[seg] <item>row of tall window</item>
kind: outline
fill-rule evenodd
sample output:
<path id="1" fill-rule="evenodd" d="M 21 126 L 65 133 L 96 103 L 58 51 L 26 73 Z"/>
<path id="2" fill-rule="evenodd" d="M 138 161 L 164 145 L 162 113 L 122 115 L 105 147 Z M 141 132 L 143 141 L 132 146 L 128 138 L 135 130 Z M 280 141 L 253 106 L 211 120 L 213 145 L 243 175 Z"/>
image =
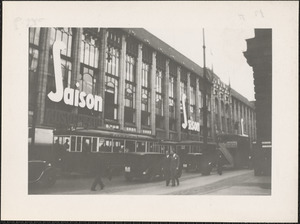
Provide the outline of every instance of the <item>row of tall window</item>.
<path id="1" fill-rule="evenodd" d="M 39 57 L 39 46 L 40 28 L 33 28 L 29 29 L 29 58 L 28 56 L 29 62 L 29 89 L 29 113 L 33 113 L 35 105 L 36 95 L 35 89 L 37 78 L 38 61 Z M 33 121 L 29 121 L 30 123 Z"/>

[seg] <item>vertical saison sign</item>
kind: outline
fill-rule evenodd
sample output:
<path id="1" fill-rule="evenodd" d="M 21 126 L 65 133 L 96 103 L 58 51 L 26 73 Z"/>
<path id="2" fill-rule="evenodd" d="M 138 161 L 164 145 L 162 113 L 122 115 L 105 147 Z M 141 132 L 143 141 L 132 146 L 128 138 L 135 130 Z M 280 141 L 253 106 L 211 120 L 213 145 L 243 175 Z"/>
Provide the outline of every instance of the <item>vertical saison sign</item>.
<path id="1" fill-rule="evenodd" d="M 63 82 L 61 66 L 61 60 L 60 51 L 65 49 L 66 47 L 64 43 L 60 41 L 56 41 L 53 45 L 53 60 L 54 66 L 55 80 L 56 92 L 51 91 L 48 95 L 49 99 L 54 102 L 59 102 L 63 99 L 65 104 L 83 108 L 87 107 L 89 109 L 93 109 L 96 111 L 102 111 L 102 97 L 96 95 L 88 94 L 83 91 L 80 92 L 78 89 L 72 89 L 74 88 L 67 87 L 63 90 Z M 77 81 L 76 86 L 77 88 L 79 87 L 79 83 Z"/>

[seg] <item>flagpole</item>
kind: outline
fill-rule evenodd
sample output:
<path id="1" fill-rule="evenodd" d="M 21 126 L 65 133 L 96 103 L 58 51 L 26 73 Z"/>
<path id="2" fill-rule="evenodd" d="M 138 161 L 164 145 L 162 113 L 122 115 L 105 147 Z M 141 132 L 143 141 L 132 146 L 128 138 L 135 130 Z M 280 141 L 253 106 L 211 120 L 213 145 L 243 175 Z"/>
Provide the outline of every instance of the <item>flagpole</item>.
<path id="1" fill-rule="evenodd" d="M 204 96 L 203 103 L 203 138 L 204 148 L 206 151 L 207 147 L 207 139 L 208 135 L 207 130 L 207 104 L 206 100 L 207 92 L 207 88 L 206 65 L 206 60 L 205 47 L 206 49 L 205 42 L 205 35 L 204 28 L 202 29 L 203 33 L 203 71 L 204 81 L 204 85 L 203 92 L 204 90 L 203 98 Z"/>

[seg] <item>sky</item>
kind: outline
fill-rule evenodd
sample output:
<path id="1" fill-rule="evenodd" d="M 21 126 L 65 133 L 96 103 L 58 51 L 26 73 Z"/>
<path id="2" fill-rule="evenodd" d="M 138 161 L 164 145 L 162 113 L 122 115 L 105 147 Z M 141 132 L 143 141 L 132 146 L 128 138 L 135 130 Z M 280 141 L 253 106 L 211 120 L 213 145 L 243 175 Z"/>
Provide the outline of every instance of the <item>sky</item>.
<path id="1" fill-rule="evenodd" d="M 206 55 L 206 67 L 213 69 L 214 73 L 219 76 L 224 83 L 229 84 L 229 79 L 230 81 L 231 87 L 251 101 L 255 99 L 254 96 L 253 69 L 247 63 L 246 59 L 243 54 L 247 49 L 246 39 L 253 38 L 254 36 L 254 29 L 243 29 L 239 28 L 235 29 L 228 28 L 220 29 L 204 28 L 205 35 Z M 157 27 L 144 27 L 148 31 L 202 67 L 203 67 L 203 39 L 202 28 L 198 29 L 194 27 L 180 27 L 182 28 L 174 27 L 165 28 Z"/>

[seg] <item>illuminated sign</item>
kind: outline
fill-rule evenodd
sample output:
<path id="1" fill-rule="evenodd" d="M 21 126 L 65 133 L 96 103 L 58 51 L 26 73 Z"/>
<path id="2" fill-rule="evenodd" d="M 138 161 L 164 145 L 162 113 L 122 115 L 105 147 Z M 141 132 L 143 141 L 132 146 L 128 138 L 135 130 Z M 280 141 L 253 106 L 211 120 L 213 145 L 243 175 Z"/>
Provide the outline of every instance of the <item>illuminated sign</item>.
<path id="1" fill-rule="evenodd" d="M 105 127 L 111 129 L 119 129 L 119 125 L 115 124 L 105 124 Z"/>
<path id="2" fill-rule="evenodd" d="M 63 87 L 63 81 L 61 65 L 61 60 L 60 51 L 65 49 L 66 47 L 64 43 L 60 41 L 56 41 L 53 45 L 53 58 L 54 66 L 55 80 L 56 92 L 51 91 L 48 95 L 49 99 L 54 102 L 59 102 L 63 99 L 65 104 L 83 108 L 87 107 L 89 109 L 93 109 L 96 111 L 102 111 L 102 97 L 96 95 L 88 94 L 82 91 L 80 92 L 79 90 L 68 87 L 67 86 L 64 90 Z M 77 81 L 76 86 L 79 87 L 79 83 Z"/>
<path id="3" fill-rule="evenodd" d="M 187 116 L 185 104 L 186 100 L 186 95 L 184 94 L 182 94 L 182 104 L 183 108 L 184 122 L 182 124 L 182 128 L 194 131 L 196 131 L 200 132 L 200 123 L 198 122 L 196 122 L 192 120 L 187 120 Z"/>
<path id="4" fill-rule="evenodd" d="M 136 132 L 137 131 L 135 127 L 125 127 L 127 131 Z"/>
<path id="5" fill-rule="evenodd" d="M 147 134 L 151 135 L 152 134 L 151 130 L 149 130 L 143 129 L 142 132 L 143 134 Z"/>

